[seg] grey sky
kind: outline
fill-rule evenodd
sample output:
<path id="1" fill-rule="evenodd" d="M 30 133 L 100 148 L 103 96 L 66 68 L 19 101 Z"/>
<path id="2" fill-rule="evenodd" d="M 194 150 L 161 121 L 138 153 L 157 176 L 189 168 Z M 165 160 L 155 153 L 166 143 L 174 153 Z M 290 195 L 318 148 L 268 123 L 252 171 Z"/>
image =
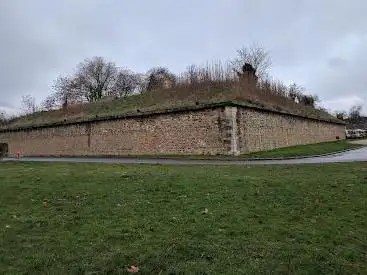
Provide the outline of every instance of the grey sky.
<path id="1" fill-rule="evenodd" d="M 367 80 L 365 67 L 367 63 L 367 20 L 365 16 L 367 1 L 356 0 L 352 2 L 333 0 L 306 0 L 302 1 L 290 0 L 273 1 L 269 0 L 203 0 L 197 1 L 158 0 L 154 1 L 142 0 L 129 1 L 117 0 L 61 0 L 57 1 L 41 0 L 0 0 L 0 84 L 0 108 L 10 111 L 19 108 L 21 95 L 32 94 L 40 101 L 49 93 L 53 81 L 59 73 L 64 74 L 72 72 L 78 62 L 85 58 L 100 55 L 130 69 L 143 72 L 156 65 L 168 66 L 173 72 L 180 72 L 189 64 L 199 64 L 218 58 L 225 59 L 234 55 L 237 48 L 257 42 L 263 44 L 271 53 L 273 64 L 271 75 L 286 82 L 293 81 L 305 86 L 310 93 L 318 94 L 326 107 L 332 110 L 343 109 L 347 110 L 354 104 L 358 103 L 364 105 L 364 113 L 367 113 Z"/>

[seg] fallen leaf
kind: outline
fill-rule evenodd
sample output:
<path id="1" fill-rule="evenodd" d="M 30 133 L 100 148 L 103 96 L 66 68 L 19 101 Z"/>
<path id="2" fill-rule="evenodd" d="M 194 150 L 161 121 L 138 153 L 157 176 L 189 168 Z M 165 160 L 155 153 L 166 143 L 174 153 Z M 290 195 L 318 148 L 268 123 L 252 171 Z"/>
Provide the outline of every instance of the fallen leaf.
<path id="1" fill-rule="evenodd" d="M 315 208 L 319 206 L 320 203 L 319 199 L 315 199 L 314 203 L 313 204 L 314 209 Z"/>
<path id="2" fill-rule="evenodd" d="M 136 266 L 132 265 L 131 267 L 127 269 L 128 272 L 133 273 L 137 273 L 139 270 L 140 269 Z"/>
<path id="3" fill-rule="evenodd" d="M 43 204 L 45 208 L 47 208 L 49 204 L 48 205 L 48 200 L 46 199 L 44 199 Z"/>
<path id="4" fill-rule="evenodd" d="M 200 212 L 203 214 L 208 214 L 209 212 L 207 208 L 205 208 L 204 211 Z"/>

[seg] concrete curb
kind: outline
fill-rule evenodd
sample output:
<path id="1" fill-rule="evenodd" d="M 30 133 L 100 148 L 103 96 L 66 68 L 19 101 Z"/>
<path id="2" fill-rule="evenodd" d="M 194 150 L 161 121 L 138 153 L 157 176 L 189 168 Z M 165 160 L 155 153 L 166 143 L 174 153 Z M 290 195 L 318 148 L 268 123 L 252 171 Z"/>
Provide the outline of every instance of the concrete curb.
<path id="1" fill-rule="evenodd" d="M 85 158 L 96 159 L 100 158 L 113 159 L 132 159 L 147 160 L 156 159 L 172 161 L 230 161 L 249 161 L 247 162 L 256 161 L 277 161 L 286 160 L 301 159 L 314 158 L 325 157 L 329 156 L 336 155 L 347 152 L 360 149 L 366 147 L 362 145 L 355 148 L 347 149 L 339 151 L 328 153 L 315 155 L 303 156 L 288 157 L 268 158 L 230 158 L 232 157 L 224 158 L 207 158 L 203 157 L 193 158 L 184 158 L 186 157 L 180 158 L 174 158 L 167 156 L 154 156 L 148 157 L 140 156 L 142 157 L 136 156 L 113 156 L 109 155 L 103 156 L 104 155 L 96 156 L 75 156 L 59 155 L 39 156 L 35 155 L 22 157 L 19 158 L 20 162 L 22 158 L 75 158 L 73 159 L 80 158 Z M 15 157 L 5 157 L 8 159 L 18 159 Z"/>

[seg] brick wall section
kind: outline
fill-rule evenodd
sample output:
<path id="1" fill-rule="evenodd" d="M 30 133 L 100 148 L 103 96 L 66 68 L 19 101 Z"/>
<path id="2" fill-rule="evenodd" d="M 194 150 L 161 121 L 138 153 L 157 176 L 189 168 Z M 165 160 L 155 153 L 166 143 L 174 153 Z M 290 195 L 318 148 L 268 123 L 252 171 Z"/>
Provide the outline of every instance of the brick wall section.
<path id="1" fill-rule="evenodd" d="M 241 108 L 238 112 L 239 144 L 239 149 L 241 153 L 269 150 L 283 147 L 323 142 L 331 141 L 335 141 L 337 136 L 341 139 L 345 139 L 345 125 L 319 121 L 293 116 L 251 109 L 245 109 Z"/>
<path id="2" fill-rule="evenodd" d="M 345 139 L 345 125 L 325 122 L 248 108 L 232 106 L 164 114 L 154 115 L 147 117 L 136 117 L 94 122 L 89 122 L 73 125 L 64 125 L 51 128 L 34 129 L 25 131 L 0 133 L 0 143 L 8 143 L 10 156 L 15 156 L 19 149 L 24 156 L 49 156 L 53 155 L 76 156 L 99 155 L 176 154 L 235 154 L 267 150 L 288 146 L 336 140 L 336 136 Z"/>

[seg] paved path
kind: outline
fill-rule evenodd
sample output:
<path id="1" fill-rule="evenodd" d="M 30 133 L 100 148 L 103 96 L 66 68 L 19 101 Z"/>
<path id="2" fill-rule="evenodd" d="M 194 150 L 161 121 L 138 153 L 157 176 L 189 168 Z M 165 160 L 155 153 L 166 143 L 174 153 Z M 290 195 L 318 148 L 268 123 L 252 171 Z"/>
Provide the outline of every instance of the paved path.
<path id="1" fill-rule="evenodd" d="M 43 162 L 78 162 L 101 163 L 137 164 L 172 164 L 185 165 L 206 164 L 229 165 L 253 165 L 276 164 L 310 164 L 327 163 L 344 162 L 363 161 L 367 161 L 367 147 L 342 153 L 322 157 L 298 159 L 280 160 L 255 160 L 251 161 L 241 160 L 236 161 L 230 160 L 184 160 L 162 159 L 145 159 L 123 158 L 68 158 L 62 157 L 58 158 L 38 157 L 24 157 L 19 160 L 12 158 L 4 158 L 3 161 L 20 161 Z"/>
<path id="2" fill-rule="evenodd" d="M 365 145 L 367 145 L 367 139 L 361 139 L 363 140 L 359 139 L 361 140 L 354 140 L 348 141 L 351 143 Z"/>

